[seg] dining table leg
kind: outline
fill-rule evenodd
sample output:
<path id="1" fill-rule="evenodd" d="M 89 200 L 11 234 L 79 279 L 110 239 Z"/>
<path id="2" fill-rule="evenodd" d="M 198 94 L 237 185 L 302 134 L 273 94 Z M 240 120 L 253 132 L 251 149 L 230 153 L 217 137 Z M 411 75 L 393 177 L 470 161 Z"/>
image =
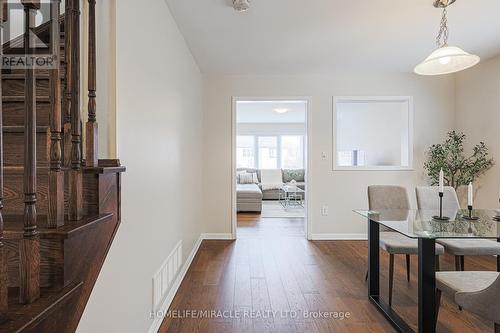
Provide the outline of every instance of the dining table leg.
<path id="1" fill-rule="evenodd" d="M 498 255 L 496 256 L 497 262 L 497 272 L 500 272 L 500 256 Z M 500 238 L 497 238 L 497 242 L 499 242 L 500 244 Z"/>
<path id="2" fill-rule="evenodd" d="M 420 238 L 418 242 L 418 326 L 418 332 L 425 333 L 431 333 L 436 332 L 436 284 L 435 239 L 424 239 Z"/>
<path id="3" fill-rule="evenodd" d="M 379 267 L 380 263 L 379 252 L 379 224 L 369 219 L 369 231 L 368 235 L 369 247 L 368 259 L 369 263 L 368 268 L 368 291 L 369 297 L 377 298 L 380 296 Z"/>

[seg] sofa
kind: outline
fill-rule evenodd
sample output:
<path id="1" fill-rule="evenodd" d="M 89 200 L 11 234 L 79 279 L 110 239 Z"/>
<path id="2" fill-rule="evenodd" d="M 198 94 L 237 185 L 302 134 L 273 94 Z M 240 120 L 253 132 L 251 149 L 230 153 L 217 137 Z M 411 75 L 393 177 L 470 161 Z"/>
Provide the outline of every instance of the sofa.
<path id="1" fill-rule="evenodd" d="M 239 177 L 237 177 L 237 183 L 236 187 L 237 197 L 237 212 L 262 212 L 262 200 L 279 200 L 279 189 L 263 190 L 262 189 L 260 173 L 261 175 L 260 169 L 237 168 L 237 174 L 244 172 L 249 173 L 257 173 L 257 183 L 247 184 L 242 184 L 238 181 Z M 292 182 L 294 180 L 297 187 L 298 187 L 305 191 L 305 169 L 282 169 L 281 171 L 283 184 Z"/>

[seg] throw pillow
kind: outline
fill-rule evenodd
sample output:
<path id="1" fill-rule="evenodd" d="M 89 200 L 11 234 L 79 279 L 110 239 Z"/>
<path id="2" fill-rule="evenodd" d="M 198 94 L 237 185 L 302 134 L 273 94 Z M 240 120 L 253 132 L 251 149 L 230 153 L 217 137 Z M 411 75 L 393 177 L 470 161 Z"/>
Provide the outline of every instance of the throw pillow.
<path id="1" fill-rule="evenodd" d="M 253 184 L 254 182 L 254 178 L 253 174 L 249 173 L 242 173 L 240 174 L 239 175 L 239 183 L 242 184 Z"/>
<path id="2" fill-rule="evenodd" d="M 294 180 L 297 182 L 304 182 L 305 180 L 305 170 L 303 169 L 284 169 L 283 172 L 283 180 L 285 183 L 289 183 L 290 181 Z"/>

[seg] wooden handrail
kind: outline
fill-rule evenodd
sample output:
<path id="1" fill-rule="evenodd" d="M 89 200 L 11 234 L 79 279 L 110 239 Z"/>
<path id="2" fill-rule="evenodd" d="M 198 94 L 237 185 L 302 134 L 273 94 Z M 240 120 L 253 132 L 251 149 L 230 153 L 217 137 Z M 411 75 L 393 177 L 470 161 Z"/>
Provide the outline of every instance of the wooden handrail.
<path id="1" fill-rule="evenodd" d="M 0 103 L 0 319 L 2 314 L 6 312 L 8 308 L 8 265 L 5 248 L 3 242 L 3 235 L 4 227 L 2 211 L 3 210 L 4 184 L 3 141 L 3 110 L 2 103 Z M 0 14 L 0 22 L 4 22 L 4 18 L 6 17 L 6 7 L 7 3 L 3 0 L 0 2 L 1 7 Z M 0 102 L 3 96 L 2 87 L 2 74 L 0 69 Z M 0 26 L 0 45 L 3 45 L 3 26 Z M 3 51 L 0 46 L 0 59 L 3 55 Z"/>
<path id="2" fill-rule="evenodd" d="M 79 220 L 82 218 L 83 206 L 83 197 L 82 188 L 83 184 L 82 171 L 82 165 L 81 142 L 82 128 L 80 110 L 80 93 L 79 88 L 80 84 L 80 0 L 72 0 L 72 5 L 70 10 L 72 14 L 71 33 L 68 37 L 72 39 L 71 46 L 71 63 L 72 67 L 71 74 L 72 87 L 71 112 L 71 168 L 69 176 L 69 218 L 72 220 Z"/>
<path id="3" fill-rule="evenodd" d="M 35 68 L 33 66 L 25 68 L 25 131 L 24 135 L 25 139 L 24 146 L 24 198 L 25 202 L 24 221 L 24 235 L 23 239 L 20 243 L 20 288 L 19 298 L 21 303 L 31 303 L 40 297 L 40 287 L 39 283 L 40 267 L 40 256 L 39 237 L 37 231 L 37 218 L 36 205 L 37 197 L 36 193 L 37 187 L 36 174 L 36 87 Z M 31 46 L 34 46 L 34 39 L 30 31 L 35 24 L 36 9 L 40 8 L 38 1 L 23 1 L 25 13 L 24 42 L 26 55 L 32 54 Z"/>
<path id="4" fill-rule="evenodd" d="M 96 29 L 95 10 L 96 0 L 88 0 L 89 6 L 89 16 L 88 61 L 88 121 L 86 125 L 86 165 L 92 167 L 97 167 L 98 163 L 98 126 L 96 116 Z"/>
<path id="5" fill-rule="evenodd" d="M 49 195 L 48 198 L 48 226 L 55 228 L 64 225 L 64 175 L 62 171 L 62 149 L 61 145 L 62 137 L 62 116 L 61 109 L 62 105 L 60 71 L 60 26 L 59 22 L 60 10 L 60 0 L 51 1 L 51 51 L 56 63 L 56 67 L 50 70 L 50 98 L 51 102 L 50 119 L 51 142 L 50 147 Z"/>

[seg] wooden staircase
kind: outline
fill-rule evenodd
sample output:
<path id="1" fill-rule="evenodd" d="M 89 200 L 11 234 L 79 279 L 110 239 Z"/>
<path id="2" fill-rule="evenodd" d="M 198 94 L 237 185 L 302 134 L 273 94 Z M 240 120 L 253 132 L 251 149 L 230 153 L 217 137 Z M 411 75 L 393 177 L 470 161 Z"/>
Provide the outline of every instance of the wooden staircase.
<path id="1" fill-rule="evenodd" d="M 74 332 L 77 326 L 120 223 L 120 191 L 121 173 L 125 171 L 118 160 L 97 160 L 96 83 L 95 0 L 89 0 L 89 9 L 88 120 L 86 124 L 86 142 L 82 142 L 82 122 L 80 112 L 80 0 L 65 0 L 65 14 L 60 16 L 60 0 L 50 4 L 51 20 L 34 29 L 34 16 L 41 4 L 36 0 L 23 1 L 26 21 L 39 38 L 47 43 L 59 66 L 52 68 L 2 68 L 1 76 L 0 143 L 0 332 Z M 25 28 L 25 35 L 3 44 L 3 54 L 14 55 L 19 45 L 33 45 L 32 35 Z M 31 50 L 36 55 L 43 52 L 38 46 Z M 5 2 L 2 11 L 2 18 L 6 17 Z M 84 146 L 86 159 L 81 158 Z"/>

